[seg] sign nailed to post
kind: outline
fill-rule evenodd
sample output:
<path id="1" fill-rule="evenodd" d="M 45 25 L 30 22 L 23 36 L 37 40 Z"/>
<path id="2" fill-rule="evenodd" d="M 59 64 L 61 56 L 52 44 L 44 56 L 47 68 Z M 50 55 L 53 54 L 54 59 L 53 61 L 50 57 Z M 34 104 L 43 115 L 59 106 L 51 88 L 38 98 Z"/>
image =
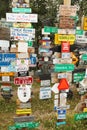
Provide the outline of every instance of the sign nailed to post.
<path id="1" fill-rule="evenodd" d="M 29 14 L 19 13 L 21 14 L 17 13 L 19 14 L 15 13 L 6 13 L 6 18 L 7 22 L 28 22 L 37 23 L 37 14 Z"/>
<path id="2" fill-rule="evenodd" d="M 14 84 L 18 85 L 27 84 L 32 84 L 33 82 L 33 78 L 31 76 L 28 76 L 24 77 L 20 77 L 14 78 Z"/>

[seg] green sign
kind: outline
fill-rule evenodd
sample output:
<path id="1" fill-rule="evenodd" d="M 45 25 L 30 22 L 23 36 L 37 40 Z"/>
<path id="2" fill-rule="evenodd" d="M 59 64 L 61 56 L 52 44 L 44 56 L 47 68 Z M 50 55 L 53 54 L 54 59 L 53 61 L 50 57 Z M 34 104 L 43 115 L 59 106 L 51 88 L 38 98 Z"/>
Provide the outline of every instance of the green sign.
<path id="1" fill-rule="evenodd" d="M 41 123 L 31 122 L 22 122 L 20 123 L 15 123 L 15 125 L 14 126 L 10 126 L 8 130 L 13 130 L 25 128 L 35 128 L 39 126 L 40 124 Z"/>
<path id="2" fill-rule="evenodd" d="M 83 30 L 76 30 L 76 35 L 83 35 Z"/>
<path id="3" fill-rule="evenodd" d="M 73 80 L 74 82 L 78 82 L 83 80 L 85 76 L 85 72 L 81 73 L 74 73 L 73 77 L 74 75 Z"/>
<path id="4" fill-rule="evenodd" d="M 77 122 L 77 120 L 87 119 L 87 113 L 85 111 L 84 113 L 76 114 L 75 114 L 74 118 Z"/>
<path id="5" fill-rule="evenodd" d="M 54 69 L 55 72 L 62 72 L 69 71 L 73 71 L 75 66 L 73 65 L 75 64 L 55 64 Z"/>
<path id="6" fill-rule="evenodd" d="M 31 8 L 12 8 L 12 12 L 17 13 L 31 13 Z"/>
<path id="7" fill-rule="evenodd" d="M 44 32 L 54 33 L 58 33 L 58 28 L 56 27 L 45 26 L 44 28 Z"/>
<path id="8" fill-rule="evenodd" d="M 82 60 L 85 61 L 87 61 L 87 54 L 83 54 L 82 56 Z"/>
<path id="9" fill-rule="evenodd" d="M 33 46 L 33 42 L 31 41 L 26 42 L 28 43 L 28 47 L 32 47 Z"/>

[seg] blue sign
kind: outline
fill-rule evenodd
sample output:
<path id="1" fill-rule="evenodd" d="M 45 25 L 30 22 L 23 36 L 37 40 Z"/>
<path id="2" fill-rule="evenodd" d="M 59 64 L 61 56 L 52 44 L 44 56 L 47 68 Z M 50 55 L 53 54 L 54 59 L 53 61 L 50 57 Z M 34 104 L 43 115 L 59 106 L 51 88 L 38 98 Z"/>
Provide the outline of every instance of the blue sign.
<path id="1" fill-rule="evenodd" d="M 9 66 L 12 60 L 13 62 L 16 58 L 16 54 L 14 53 L 1 53 L 0 56 L 0 66 Z"/>
<path id="2" fill-rule="evenodd" d="M 58 119 L 66 119 L 66 110 L 61 109 L 61 111 L 59 108 L 58 113 Z"/>

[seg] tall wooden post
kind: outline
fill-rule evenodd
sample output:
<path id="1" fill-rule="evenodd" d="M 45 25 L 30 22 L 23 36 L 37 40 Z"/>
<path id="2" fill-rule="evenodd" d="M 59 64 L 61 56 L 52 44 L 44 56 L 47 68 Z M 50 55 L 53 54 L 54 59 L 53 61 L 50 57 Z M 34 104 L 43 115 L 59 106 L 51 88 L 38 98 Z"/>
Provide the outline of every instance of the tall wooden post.
<path id="1" fill-rule="evenodd" d="M 71 0 L 64 0 L 64 5 L 71 5 Z"/>

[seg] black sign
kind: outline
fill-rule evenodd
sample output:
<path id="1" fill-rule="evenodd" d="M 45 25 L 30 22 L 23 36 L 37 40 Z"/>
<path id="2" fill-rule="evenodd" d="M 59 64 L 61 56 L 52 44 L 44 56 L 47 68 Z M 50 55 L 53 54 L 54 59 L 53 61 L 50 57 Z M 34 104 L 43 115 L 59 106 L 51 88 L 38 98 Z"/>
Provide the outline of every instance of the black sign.
<path id="1" fill-rule="evenodd" d="M 22 71 L 18 72 L 18 77 L 24 77 L 29 75 L 28 71 Z"/>

